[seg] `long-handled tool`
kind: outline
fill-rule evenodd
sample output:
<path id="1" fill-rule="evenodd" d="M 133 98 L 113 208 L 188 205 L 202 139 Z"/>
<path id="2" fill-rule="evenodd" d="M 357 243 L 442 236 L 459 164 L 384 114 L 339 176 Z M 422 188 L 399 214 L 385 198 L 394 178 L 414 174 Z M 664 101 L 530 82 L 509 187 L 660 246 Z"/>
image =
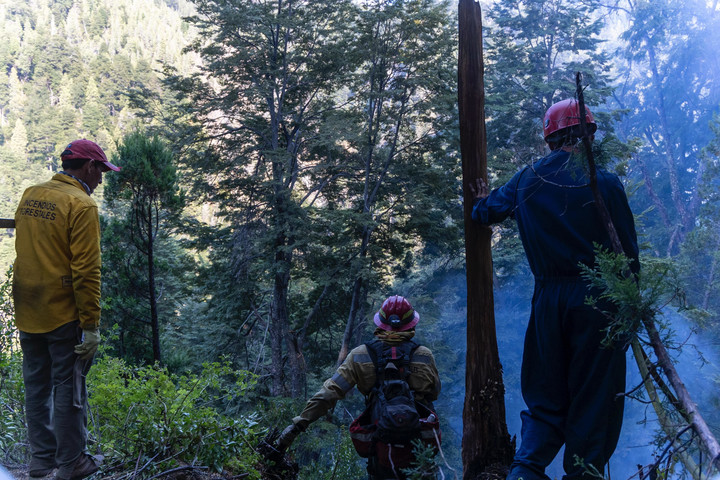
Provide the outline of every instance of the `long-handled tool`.
<path id="1" fill-rule="evenodd" d="M 15 228 L 15 221 L 14 219 L 0 218 L 0 228 Z"/>

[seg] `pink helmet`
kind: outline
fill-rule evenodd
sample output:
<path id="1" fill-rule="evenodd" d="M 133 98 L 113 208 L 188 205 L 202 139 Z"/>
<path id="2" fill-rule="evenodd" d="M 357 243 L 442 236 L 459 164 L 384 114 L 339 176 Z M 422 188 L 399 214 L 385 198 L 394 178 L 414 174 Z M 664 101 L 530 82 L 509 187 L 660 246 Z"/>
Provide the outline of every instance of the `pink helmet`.
<path id="1" fill-rule="evenodd" d="M 419 315 L 404 297 L 395 295 L 387 298 L 383 303 L 380 309 L 374 316 L 374 322 L 376 326 L 384 330 L 401 331 L 405 331 L 414 327 L 419 322 Z"/>
<path id="2" fill-rule="evenodd" d="M 552 134 L 565 128 L 580 124 L 579 103 L 574 99 L 567 99 L 556 103 L 549 107 L 545 114 L 543 123 L 544 139 L 547 141 Z M 586 106 L 586 122 L 590 131 L 589 133 L 593 133 L 597 130 L 597 126 L 589 109 Z"/>

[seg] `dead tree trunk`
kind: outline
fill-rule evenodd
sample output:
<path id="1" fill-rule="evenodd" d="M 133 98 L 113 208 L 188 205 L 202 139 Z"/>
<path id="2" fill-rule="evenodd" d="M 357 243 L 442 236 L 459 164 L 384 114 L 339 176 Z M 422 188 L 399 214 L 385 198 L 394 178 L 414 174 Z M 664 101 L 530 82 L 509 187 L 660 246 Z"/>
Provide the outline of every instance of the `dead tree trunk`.
<path id="1" fill-rule="evenodd" d="M 489 466 L 497 464 L 509 465 L 514 455 L 514 445 L 509 436 L 505 420 L 504 389 L 495 328 L 492 278 L 491 229 L 473 222 L 471 216 L 474 198 L 467 185 L 479 178 L 487 179 L 486 136 L 484 118 L 484 91 L 482 45 L 482 26 L 480 6 L 473 0 L 459 0 L 459 54 L 458 77 L 460 132 L 463 178 L 467 290 L 467 328 L 466 391 L 463 417 L 464 427 L 462 443 L 463 475 L 464 480 L 477 479 Z"/>

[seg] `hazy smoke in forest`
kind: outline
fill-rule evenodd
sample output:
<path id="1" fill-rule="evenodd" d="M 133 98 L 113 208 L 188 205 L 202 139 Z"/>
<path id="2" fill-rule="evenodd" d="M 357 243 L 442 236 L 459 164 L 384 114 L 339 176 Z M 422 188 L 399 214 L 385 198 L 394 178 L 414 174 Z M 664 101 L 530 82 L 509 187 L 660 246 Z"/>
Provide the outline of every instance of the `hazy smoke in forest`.
<path id="1" fill-rule="evenodd" d="M 529 315 L 532 292 L 532 278 L 503 279 L 503 287 L 495 289 L 495 318 L 499 350 L 504 372 L 506 419 L 510 435 L 517 435 L 519 446 L 520 436 L 520 413 L 525 407 L 520 390 L 520 365 L 525 331 Z M 667 310 L 663 316 L 673 333 L 673 340 L 682 346 L 681 350 L 673 351 L 679 373 L 705 416 L 718 408 L 713 403 L 720 374 L 720 358 L 706 338 L 696 335 L 687 319 L 673 310 Z M 625 406 L 625 416 L 620 441 L 610 464 L 612 479 L 623 480 L 637 474 L 637 465 L 648 465 L 654 461 L 658 450 L 653 444 L 659 428 L 656 416 L 652 406 L 636 400 L 628 399 Z M 459 450 L 462 436 L 462 414 L 464 399 L 464 383 L 465 367 L 464 363 L 449 371 L 440 371 L 443 378 L 451 378 L 450 382 L 444 381 L 441 397 L 436 404 L 439 413 L 447 419 L 453 435 L 446 435 L 443 431 L 444 442 L 452 441 Z M 465 325 L 464 311 L 441 307 L 442 311 L 454 312 L 451 319 L 441 319 L 441 325 L 451 325 L 452 339 L 436 339 L 454 347 L 458 358 L 465 359 Z M 627 357 L 627 389 L 640 385 L 641 379 L 636 363 L 629 349 Z M 448 300 L 458 305 L 466 299 L 465 277 L 457 276 L 446 289 L 455 291 L 460 299 Z M 562 451 L 546 473 L 552 478 L 559 478 L 563 476 Z"/>

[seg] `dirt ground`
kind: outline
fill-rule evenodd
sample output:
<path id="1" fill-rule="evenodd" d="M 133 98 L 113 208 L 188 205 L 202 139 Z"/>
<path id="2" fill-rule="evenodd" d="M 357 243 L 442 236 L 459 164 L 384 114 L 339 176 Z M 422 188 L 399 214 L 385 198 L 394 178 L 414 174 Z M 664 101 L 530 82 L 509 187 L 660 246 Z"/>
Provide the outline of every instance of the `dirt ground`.
<path id="1" fill-rule="evenodd" d="M 13 469 L 8 468 L 9 473 L 12 475 L 15 480 L 27 480 L 30 478 L 28 472 L 28 467 L 21 467 Z M 34 480 L 54 479 L 55 470 L 48 475 L 44 477 L 33 479 Z"/>

